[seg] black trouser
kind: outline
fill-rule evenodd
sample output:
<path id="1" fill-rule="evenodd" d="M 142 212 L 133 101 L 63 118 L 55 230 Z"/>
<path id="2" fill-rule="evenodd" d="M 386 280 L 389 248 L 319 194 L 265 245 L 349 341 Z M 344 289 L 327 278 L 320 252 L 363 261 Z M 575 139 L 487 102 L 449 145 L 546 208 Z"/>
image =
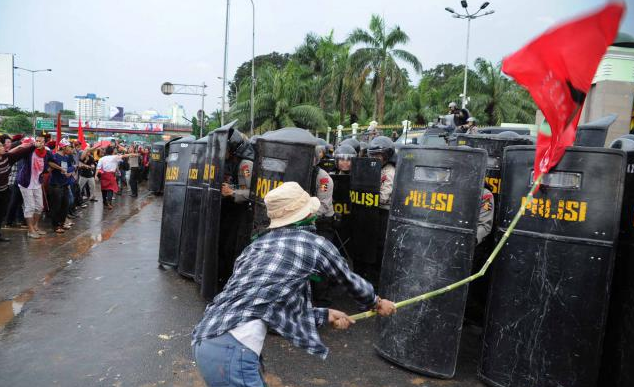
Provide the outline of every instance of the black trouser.
<path id="1" fill-rule="evenodd" d="M 10 201 L 8 206 L 8 210 L 6 218 L 6 224 L 13 225 L 17 222 L 24 223 L 25 221 L 23 213 L 23 206 L 22 208 L 23 201 L 21 192 L 17 183 L 10 186 L 9 189 L 11 193 L 10 196 Z"/>
<path id="2" fill-rule="evenodd" d="M 130 167 L 130 176 L 129 180 L 130 186 L 131 191 L 134 196 L 138 195 L 138 186 L 139 172 L 139 168 L 132 167 L 131 169 Z"/>
<path id="3" fill-rule="evenodd" d="M 317 278 L 311 278 L 312 294 L 315 306 L 320 307 L 329 307 L 332 303 L 330 291 L 332 284 L 326 277 L 319 277 Z M 315 225 L 317 230 L 317 234 L 332 242 L 335 236 L 333 227 L 334 221 L 333 217 L 320 217 L 316 220 Z"/>
<path id="4" fill-rule="evenodd" d="M 49 201 L 49 212 L 51 219 L 53 228 L 55 229 L 64 225 L 69 209 L 69 187 L 66 185 L 49 185 L 48 191 Z"/>
<path id="5" fill-rule="evenodd" d="M 110 205 L 112 204 L 113 192 L 112 190 L 101 190 L 102 194 L 103 204 L 106 205 Z"/>
<path id="6" fill-rule="evenodd" d="M 5 187 L 5 189 L 1 191 L 0 192 L 0 230 L 1 228 L 4 220 L 7 213 L 7 212 L 9 205 L 11 193 L 9 187 Z M 0 232 L 0 238 L 1 236 L 1 230 Z"/>

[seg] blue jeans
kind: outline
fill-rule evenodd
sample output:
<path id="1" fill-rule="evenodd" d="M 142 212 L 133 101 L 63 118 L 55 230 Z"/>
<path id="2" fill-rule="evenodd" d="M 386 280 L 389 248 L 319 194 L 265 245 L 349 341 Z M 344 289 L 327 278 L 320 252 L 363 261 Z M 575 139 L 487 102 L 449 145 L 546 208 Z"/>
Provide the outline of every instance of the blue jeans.
<path id="1" fill-rule="evenodd" d="M 264 387 L 264 383 L 259 369 L 260 364 L 258 355 L 235 339 L 231 334 L 227 333 L 212 339 L 206 339 L 193 345 L 193 351 L 197 366 L 207 385 L 211 387 Z"/>

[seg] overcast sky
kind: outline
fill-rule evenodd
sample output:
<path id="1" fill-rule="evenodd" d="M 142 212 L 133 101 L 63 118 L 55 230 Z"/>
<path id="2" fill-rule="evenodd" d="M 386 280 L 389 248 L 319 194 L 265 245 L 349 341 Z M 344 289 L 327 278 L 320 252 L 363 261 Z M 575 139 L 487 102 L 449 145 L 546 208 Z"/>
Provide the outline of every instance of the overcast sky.
<path id="1" fill-rule="evenodd" d="M 36 109 L 42 110 L 45 101 L 60 100 L 67 109 L 74 109 L 74 96 L 90 93 L 109 97 L 108 105 L 123 106 L 126 111 L 142 111 L 152 107 L 163 114 L 174 101 L 184 105 L 189 116 L 193 115 L 200 105 L 200 98 L 192 96 L 165 96 L 160 93 L 161 82 L 186 83 L 206 82 L 209 86 L 206 107 L 219 108 L 222 82 L 218 77 L 222 76 L 226 0 L 54 0 L 0 0 L 0 52 L 16 54 L 16 65 L 32 69 L 52 68 L 54 72 L 36 74 Z M 406 49 L 415 54 L 426 69 L 441 63 L 463 63 L 465 49 L 466 21 L 451 18 L 444 8 L 460 9 L 460 1 L 454 0 L 254 0 L 256 7 L 256 55 L 276 52 L 290 52 L 301 43 L 307 32 L 326 34 L 333 30 L 337 39 L 342 40 L 356 27 L 367 28 L 372 13 L 382 14 L 389 26 L 399 25 L 412 39 Z M 470 61 L 478 56 L 498 61 L 556 23 L 599 7 L 606 0 L 491 0 L 490 7 L 496 13 L 472 22 Z M 228 78 L 232 78 L 236 68 L 251 57 L 251 4 L 249 0 L 231 0 Z M 17 106 L 31 110 L 31 88 L 30 75 L 17 71 L 15 77 Z M 634 35 L 634 0 L 626 0 L 629 9 L 620 30 Z M 470 0 L 470 9 L 475 10 L 482 2 Z"/>

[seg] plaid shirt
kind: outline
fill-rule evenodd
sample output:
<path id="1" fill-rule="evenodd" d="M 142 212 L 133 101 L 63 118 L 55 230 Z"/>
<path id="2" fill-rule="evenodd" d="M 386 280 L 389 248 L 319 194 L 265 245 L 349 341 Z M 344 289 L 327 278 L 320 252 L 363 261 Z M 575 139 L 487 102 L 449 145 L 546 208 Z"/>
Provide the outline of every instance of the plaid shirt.
<path id="1" fill-rule="evenodd" d="M 217 337 L 245 323 L 255 319 L 262 319 L 266 325 L 297 346 L 306 349 L 308 353 L 318 355 L 322 358 L 326 358 L 328 351 L 318 335 L 317 328 L 328 321 L 328 308 L 312 308 L 309 278 L 312 274 L 329 278 L 345 286 L 348 291 L 364 308 L 369 309 L 375 305 L 377 299 L 372 285 L 351 271 L 334 245 L 322 237 L 315 234 L 315 226 L 296 226 L 271 230 L 248 246 L 236 260 L 233 274 L 224 288 L 207 307 L 203 318 L 195 328 L 192 334 L 192 345 L 204 339 Z"/>

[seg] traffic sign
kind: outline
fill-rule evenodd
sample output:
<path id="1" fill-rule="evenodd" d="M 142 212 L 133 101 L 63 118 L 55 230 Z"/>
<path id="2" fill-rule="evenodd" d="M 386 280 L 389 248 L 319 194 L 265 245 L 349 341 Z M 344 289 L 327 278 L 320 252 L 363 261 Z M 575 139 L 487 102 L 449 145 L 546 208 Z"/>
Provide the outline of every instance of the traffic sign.
<path id="1" fill-rule="evenodd" d="M 43 129 L 47 130 L 54 129 L 55 127 L 55 120 L 53 119 L 37 117 L 36 120 L 36 128 L 39 129 Z"/>

